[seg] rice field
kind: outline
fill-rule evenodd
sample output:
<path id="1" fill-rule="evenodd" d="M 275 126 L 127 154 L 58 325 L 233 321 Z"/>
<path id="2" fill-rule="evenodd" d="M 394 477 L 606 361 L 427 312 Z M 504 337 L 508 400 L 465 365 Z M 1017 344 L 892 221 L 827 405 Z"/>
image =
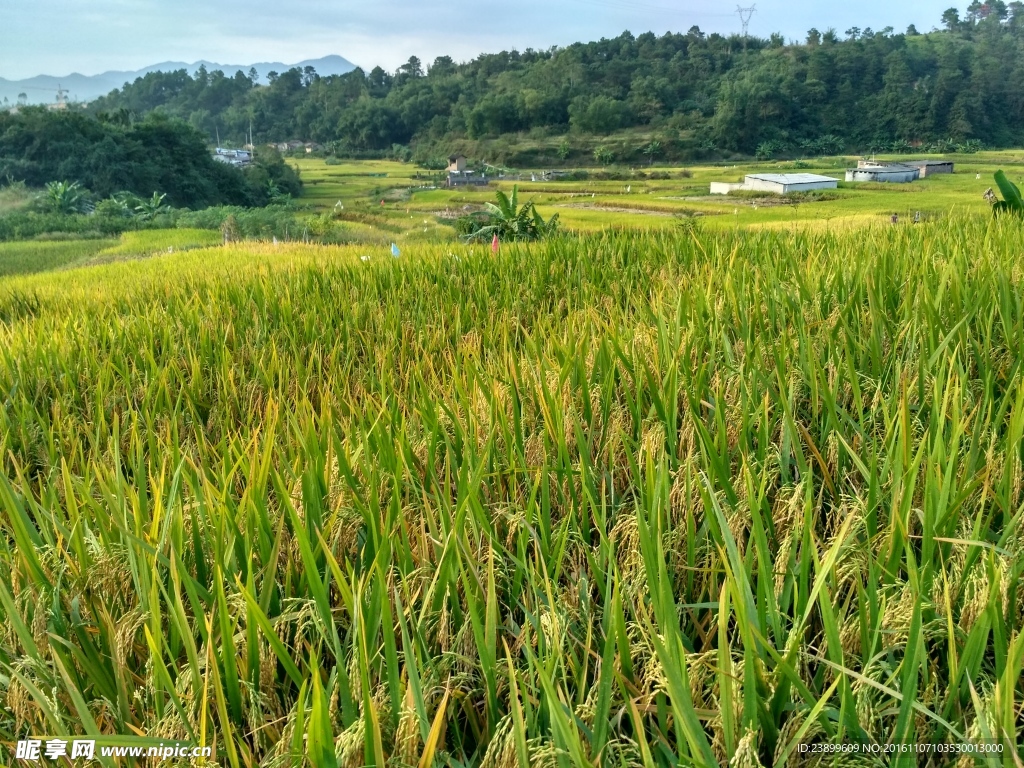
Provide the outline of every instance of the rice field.
<path id="1" fill-rule="evenodd" d="M 48 272 L 59 269 L 67 269 L 128 259 L 133 259 L 214 245 L 222 240 L 220 232 L 189 229 L 161 229 L 127 232 L 115 238 L 25 241 L 0 243 L 0 277 Z"/>
<path id="2" fill-rule="evenodd" d="M 956 174 L 930 177 L 911 184 L 865 184 L 844 182 L 844 169 L 855 166 L 859 157 L 810 158 L 803 161 L 750 162 L 736 165 L 698 165 L 685 168 L 662 166 L 627 168 L 588 169 L 593 177 L 585 180 L 532 181 L 541 171 L 520 170 L 521 181 L 494 179 L 489 187 L 448 189 L 430 187 L 439 183 L 440 175 L 395 161 L 351 161 L 330 165 L 315 157 L 291 160 L 299 169 L 306 185 L 302 202 L 352 221 L 363 221 L 389 231 L 389 240 L 399 236 L 419 240 L 454 239 L 451 229 L 436 223 L 493 200 L 495 189 L 509 192 L 516 183 L 524 200 L 533 200 L 544 217 L 557 213 L 563 226 L 575 232 L 594 232 L 611 228 L 668 230 L 679 227 L 680 221 L 699 219 L 701 227 L 716 229 L 759 228 L 854 228 L 888 222 L 893 212 L 909 222 L 919 213 L 925 221 L 990 210 L 983 193 L 994 185 L 993 174 L 1003 168 L 1019 185 L 1024 184 L 1024 153 L 1018 150 L 949 156 L 956 164 Z M 711 181 L 741 181 L 747 173 L 813 172 L 839 179 L 840 188 L 819 198 L 711 196 L 708 191 Z M 598 176 L 605 171 L 625 175 L 624 180 L 602 180 Z M 879 156 L 878 160 L 898 160 L 896 156 Z"/>
<path id="3" fill-rule="evenodd" d="M 115 241 L 108 239 L 94 239 L 90 240 L 69 240 L 0 242 L 0 277 L 11 275 L 44 272 L 84 262 L 112 245 Z"/>
<path id="4" fill-rule="evenodd" d="M 397 259 L 349 247 L 241 244 L 0 281 L 0 761 L 18 738 L 85 735 L 213 745 L 215 766 L 415 766 L 552 767 L 1021 765 L 1024 736 L 1024 369 L 1024 253 L 1019 222 L 956 216 L 914 227 L 603 232 L 502 249 L 408 244 Z M 869 746 L 964 743 L 1002 749 L 984 759 L 946 753 L 868 752 Z"/>

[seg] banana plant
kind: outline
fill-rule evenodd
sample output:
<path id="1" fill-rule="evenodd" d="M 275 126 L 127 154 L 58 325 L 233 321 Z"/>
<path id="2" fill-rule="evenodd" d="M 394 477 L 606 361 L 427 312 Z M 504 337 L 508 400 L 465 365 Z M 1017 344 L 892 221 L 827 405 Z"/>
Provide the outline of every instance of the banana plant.
<path id="1" fill-rule="evenodd" d="M 1008 179 L 1004 172 L 1000 170 L 995 175 L 995 179 L 1004 199 L 995 203 L 994 210 L 997 213 L 1013 213 L 1024 218 L 1024 200 L 1018 187 Z"/>
<path id="2" fill-rule="evenodd" d="M 469 240 L 488 240 L 495 236 L 501 241 L 529 241 L 541 239 L 556 232 L 558 215 L 554 214 L 548 221 L 544 221 L 531 200 L 520 206 L 518 202 L 518 187 L 514 186 L 510 197 L 500 190 L 496 194 L 496 204 L 486 203 L 487 223 L 467 236 Z"/>
<path id="3" fill-rule="evenodd" d="M 140 200 L 135 207 L 135 211 L 139 219 L 144 221 L 148 221 L 153 219 L 157 216 L 170 211 L 170 206 L 163 203 L 167 195 L 154 192 L 151 198 L 147 200 Z"/>
<path id="4" fill-rule="evenodd" d="M 46 205 L 52 212 L 60 214 L 82 214 L 91 212 L 93 208 L 88 193 L 78 182 L 54 181 L 46 184 Z"/>

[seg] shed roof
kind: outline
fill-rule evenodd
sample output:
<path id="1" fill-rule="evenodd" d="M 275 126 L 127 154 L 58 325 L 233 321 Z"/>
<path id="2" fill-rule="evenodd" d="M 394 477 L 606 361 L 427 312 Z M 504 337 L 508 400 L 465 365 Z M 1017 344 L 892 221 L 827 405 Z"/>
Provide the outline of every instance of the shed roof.
<path id="1" fill-rule="evenodd" d="M 793 173 L 791 174 L 751 174 L 747 176 L 754 179 L 787 185 L 793 185 L 837 181 L 831 177 L 808 173 Z"/>

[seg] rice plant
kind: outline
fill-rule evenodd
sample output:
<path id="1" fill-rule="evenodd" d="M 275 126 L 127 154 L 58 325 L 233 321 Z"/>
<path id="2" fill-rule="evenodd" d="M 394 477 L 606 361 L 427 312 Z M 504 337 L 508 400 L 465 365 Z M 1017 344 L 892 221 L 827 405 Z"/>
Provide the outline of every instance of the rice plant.
<path id="1" fill-rule="evenodd" d="M 979 216 L 932 224 L 838 232 L 621 232 L 490 249 L 450 245 L 405 249 L 402 259 L 360 257 L 361 249 L 241 245 L 0 284 L 0 743 L 40 734 L 95 734 L 211 744 L 218 766 L 789 766 L 854 764 L 849 755 L 804 752 L 801 745 L 989 742 L 1003 746 L 995 765 L 1021 765 L 1024 652 L 1024 523 L 1024 315 L 1019 221 Z M 973 765 L 970 758 L 907 754 L 856 757 L 859 765 Z"/>

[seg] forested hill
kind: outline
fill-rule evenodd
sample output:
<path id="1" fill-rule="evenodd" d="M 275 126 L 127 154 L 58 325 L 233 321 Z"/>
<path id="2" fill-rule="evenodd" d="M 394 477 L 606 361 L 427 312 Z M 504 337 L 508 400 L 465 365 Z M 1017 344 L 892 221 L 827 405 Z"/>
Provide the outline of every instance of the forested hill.
<path id="1" fill-rule="evenodd" d="M 94 103 L 92 110 L 144 113 L 158 108 L 182 117 L 210 135 L 241 141 L 252 124 L 256 141 L 309 140 L 332 144 L 337 151 L 391 150 L 395 145 L 412 146 L 421 157 L 460 138 L 474 139 L 531 131 L 536 135 L 604 134 L 639 126 L 677 148 L 753 152 L 758 146 L 867 148 L 900 142 L 979 141 L 989 146 L 1024 146 L 1024 3 L 987 3 L 974 2 L 962 18 L 954 9 L 921 25 L 943 24 L 941 31 L 895 33 L 893 29 L 811 30 L 802 44 L 787 44 L 779 34 L 763 40 L 703 34 L 696 26 L 685 34 L 630 34 L 559 49 L 489 54 L 460 65 L 442 56 L 426 67 L 414 57 L 392 74 L 378 68 L 325 78 L 297 69 L 277 75 L 269 86 L 258 85 L 241 73 L 153 73 Z"/>

